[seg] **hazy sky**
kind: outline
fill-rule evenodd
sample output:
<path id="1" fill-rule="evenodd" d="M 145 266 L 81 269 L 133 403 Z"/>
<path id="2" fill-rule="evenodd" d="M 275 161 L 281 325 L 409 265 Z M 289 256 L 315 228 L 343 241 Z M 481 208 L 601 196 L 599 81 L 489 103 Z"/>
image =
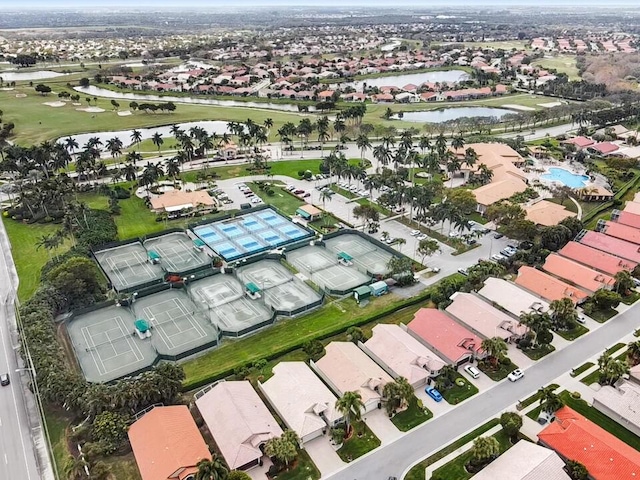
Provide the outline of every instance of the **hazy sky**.
<path id="1" fill-rule="evenodd" d="M 207 8 L 219 6 L 223 7 L 289 5 L 314 6 L 319 6 L 318 0 L 234 0 L 230 2 L 226 0 L 137 0 L 133 2 L 125 0 L 21 0 L 18 4 L 7 0 L 0 0 L 0 7 L 5 9 L 55 7 L 69 7 L 90 8 L 98 6 L 103 7 L 120 7 L 124 6 L 132 8 L 145 7 L 177 7 L 182 8 L 186 6 Z M 428 2 L 417 0 L 395 0 L 391 3 L 387 0 L 325 0 L 321 5 L 346 7 L 351 6 L 377 6 L 381 7 L 392 6 L 414 6 L 426 8 L 430 6 L 456 6 L 471 5 L 480 7 L 497 5 L 502 6 L 530 5 L 534 6 L 573 5 L 583 7 L 587 5 L 594 6 L 628 5 L 633 6 L 638 5 L 638 0 L 613 0 L 609 2 L 602 0 L 432 0 Z"/>

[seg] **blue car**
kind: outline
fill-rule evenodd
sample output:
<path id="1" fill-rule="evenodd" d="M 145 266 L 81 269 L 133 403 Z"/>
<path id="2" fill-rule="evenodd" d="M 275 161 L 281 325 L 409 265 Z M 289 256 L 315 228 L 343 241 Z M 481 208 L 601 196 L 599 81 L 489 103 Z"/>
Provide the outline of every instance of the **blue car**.
<path id="1" fill-rule="evenodd" d="M 439 391 L 436 388 L 429 386 L 425 388 L 425 392 L 434 400 L 439 403 L 443 398 Z"/>

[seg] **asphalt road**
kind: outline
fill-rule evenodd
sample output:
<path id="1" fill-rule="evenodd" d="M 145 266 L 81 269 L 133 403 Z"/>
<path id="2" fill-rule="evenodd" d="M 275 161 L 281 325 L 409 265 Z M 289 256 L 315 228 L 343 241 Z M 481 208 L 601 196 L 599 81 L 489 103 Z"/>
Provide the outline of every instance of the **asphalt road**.
<path id="1" fill-rule="evenodd" d="M 598 329 L 596 334 L 588 334 L 574 341 L 567 347 L 544 358 L 525 371 L 525 377 L 516 383 L 512 383 L 506 380 L 482 394 L 476 395 L 457 408 L 420 426 L 393 442 L 377 449 L 365 456 L 349 464 L 342 469 L 324 477 L 333 480 L 386 480 L 391 476 L 401 478 L 409 467 L 464 434 L 487 421 L 543 386 L 547 385 L 559 376 L 582 364 L 585 360 L 600 353 L 640 326 L 640 305 L 637 304 Z"/>
<path id="2" fill-rule="evenodd" d="M 20 374 L 15 370 L 18 368 L 11 331 L 15 332 L 14 303 L 13 296 L 17 281 L 14 269 L 8 267 L 6 257 L 11 255 L 8 243 L 5 236 L 4 227 L 0 220 L 0 373 L 9 373 L 11 381 L 9 386 L 0 387 L 0 479 L 11 479 L 34 480 L 41 478 L 38 471 L 31 433 L 31 427 L 28 421 Z"/>

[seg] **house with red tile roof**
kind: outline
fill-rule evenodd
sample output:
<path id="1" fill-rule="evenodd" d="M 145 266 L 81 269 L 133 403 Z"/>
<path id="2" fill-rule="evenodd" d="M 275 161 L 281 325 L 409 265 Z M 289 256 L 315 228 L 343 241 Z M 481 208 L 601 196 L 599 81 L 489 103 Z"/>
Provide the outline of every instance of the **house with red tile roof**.
<path id="1" fill-rule="evenodd" d="M 631 271 L 637 266 L 637 263 L 631 261 L 577 242 L 571 241 L 564 246 L 558 253 L 558 254 L 599 271 L 610 275 L 614 275 L 620 271 L 624 270 Z"/>
<path id="2" fill-rule="evenodd" d="M 422 308 L 414 314 L 414 318 L 407 326 L 407 331 L 440 357 L 455 365 L 460 365 L 468 362 L 476 358 L 484 358 L 485 354 L 481 347 L 482 339 L 456 321 L 444 312 L 434 308 Z"/>
<path id="3" fill-rule="evenodd" d="M 563 298 L 568 298 L 572 300 L 575 305 L 583 302 L 588 298 L 588 294 L 582 290 L 566 283 L 546 273 L 529 266 L 522 266 L 518 271 L 518 276 L 515 281 L 516 284 L 549 301 L 559 300 Z"/>
<path id="4" fill-rule="evenodd" d="M 636 201 L 634 197 L 634 201 L 627 201 L 625 205 L 624 211 L 638 215 L 640 215 L 640 202 Z"/>
<path id="5" fill-rule="evenodd" d="M 615 281 L 613 277 L 590 268 L 572 260 L 552 252 L 546 259 L 543 268 L 545 271 L 565 280 L 583 289 L 588 292 L 593 293 L 602 288 L 610 290 L 614 287 Z"/>
<path id="6" fill-rule="evenodd" d="M 629 212 L 617 210 L 613 210 L 611 216 L 611 221 L 638 229 L 640 229 L 640 215 Z"/>
<path id="7" fill-rule="evenodd" d="M 639 245 L 640 245 L 640 230 L 633 227 L 618 223 L 603 220 L 599 220 L 596 227 L 596 231 L 603 233 L 607 235 Z"/>
<path id="8" fill-rule="evenodd" d="M 202 460 L 211 460 L 211 454 L 187 406 L 182 405 L 155 407 L 131 425 L 128 431 L 128 435 L 141 476 L 142 480 L 185 480 L 197 472 L 197 463 Z"/>
<path id="9" fill-rule="evenodd" d="M 636 263 L 640 263 L 640 247 L 637 245 L 599 232 L 591 231 L 587 231 L 579 240 L 580 243 L 605 252 L 615 252 L 616 256 L 624 258 Z"/>
<path id="10" fill-rule="evenodd" d="M 567 140 L 563 143 L 569 143 L 575 145 L 578 150 L 589 147 L 595 144 L 595 141 L 589 138 L 582 136 L 578 136 Z"/>
<path id="11" fill-rule="evenodd" d="M 618 145 L 610 142 L 602 142 L 589 146 L 588 148 L 595 153 L 603 155 L 607 155 L 617 151 L 619 149 Z"/>
<path id="12" fill-rule="evenodd" d="M 554 449 L 565 461 L 572 460 L 582 463 L 589 472 L 589 477 L 595 480 L 632 480 L 640 477 L 640 452 L 636 450 L 602 428 L 565 405 L 555 413 L 556 419 L 538 434 L 539 441 L 542 445 Z"/>

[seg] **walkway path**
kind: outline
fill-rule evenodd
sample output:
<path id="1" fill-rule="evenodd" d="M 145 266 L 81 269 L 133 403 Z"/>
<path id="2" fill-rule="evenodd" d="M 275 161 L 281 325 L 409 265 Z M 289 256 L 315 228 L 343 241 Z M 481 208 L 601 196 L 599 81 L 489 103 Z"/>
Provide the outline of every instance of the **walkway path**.
<path id="1" fill-rule="evenodd" d="M 576 205 L 577 209 L 577 219 L 580 220 L 582 219 L 583 212 L 580 204 L 577 200 L 570 196 L 568 198 Z"/>

